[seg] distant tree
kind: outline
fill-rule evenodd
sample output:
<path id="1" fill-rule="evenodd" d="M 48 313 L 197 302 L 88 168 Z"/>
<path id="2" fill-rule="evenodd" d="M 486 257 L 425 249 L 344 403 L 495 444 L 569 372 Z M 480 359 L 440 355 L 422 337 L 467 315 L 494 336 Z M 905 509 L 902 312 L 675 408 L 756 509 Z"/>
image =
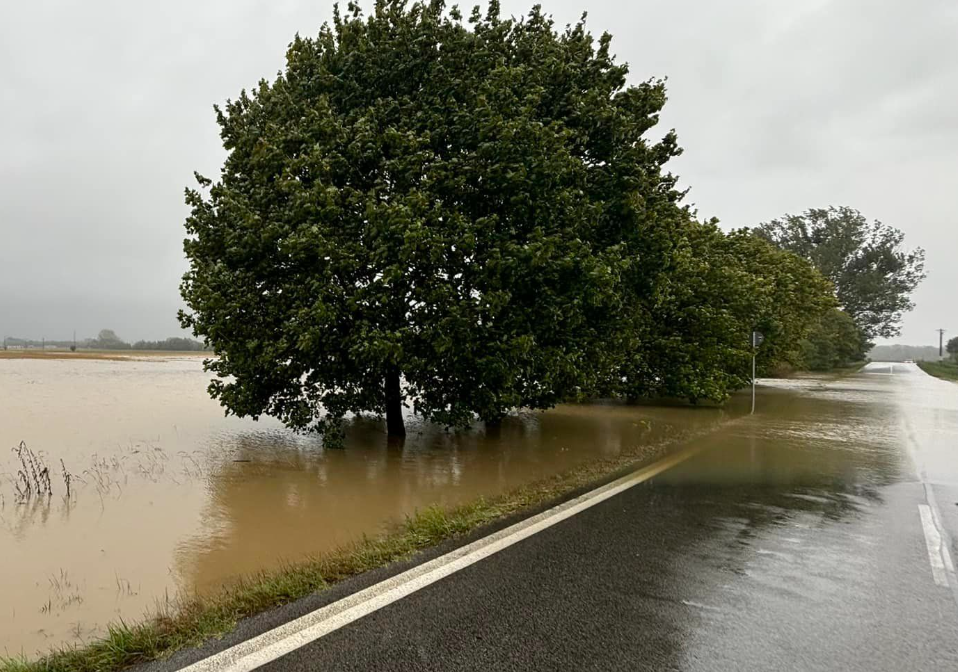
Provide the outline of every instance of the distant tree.
<path id="1" fill-rule="evenodd" d="M 913 346 L 898 344 L 893 344 L 889 345 L 877 345 L 868 352 L 868 357 L 874 361 L 882 361 L 901 362 L 909 359 L 919 361 L 934 361 L 938 359 L 939 355 L 939 348 L 937 345 L 933 346 Z"/>
<path id="2" fill-rule="evenodd" d="M 947 343 L 946 347 L 946 351 L 956 360 L 958 360 L 958 336 L 957 336 L 950 339 Z"/>
<path id="3" fill-rule="evenodd" d="M 137 350 L 169 351 L 180 352 L 187 352 L 202 351 L 206 349 L 204 345 L 200 342 L 192 339 L 180 337 L 171 337 L 161 341 L 138 341 L 132 345 L 132 349 Z"/>
<path id="4" fill-rule="evenodd" d="M 403 407 L 409 401 L 420 416 L 449 425 L 463 425 L 476 416 L 494 423 L 513 407 L 543 408 L 598 389 L 623 353 L 634 347 L 681 218 L 676 180 L 662 166 L 679 152 L 673 132 L 654 144 L 643 137 L 657 122 L 666 97 L 661 81 L 627 86 L 627 66 L 614 63 L 608 34 L 595 42 L 582 22 L 559 33 L 538 7 L 521 21 L 501 19 L 498 0 L 464 22 L 458 9 L 444 10 L 444 2 L 379 1 L 367 20 L 353 3 L 314 39 L 296 38 L 288 49 L 285 72 L 216 111 L 228 157 L 218 183 L 197 175 L 202 192 L 189 190 L 186 251 L 190 266 L 181 288 L 189 310 L 180 314 L 181 324 L 206 340 L 220 356 L 207 365 L 217 376 L 209 391 L 232 413 L 248 416 L 270 414 L 296 429 L 336 430 L 346 413 L 385 413 L 389 434 L 404 434 Z"/>
<path id="5" fill-rule="evenodd" d="M 94 348 L 112 350 L 129 349 L 130 345 L 121 339 L 113 330 L 107 329 L 102 329 L 95 340 L 90 341 L 90 346 Z"/>
<path id="6" fill-rule="evenodd" d="M 806 369 L 817 371 L 823 371 L 864 361 L 867 345 L 860 330 L 849 315 L 838 309 L 833 309 L 825 314 L 803 341 L 802 361 Z"/>
<path id="7" fill-rule="evenodd" d="M 854 320 L 868 341 L 878 338 L 888 338 L 898 335 L 903 313 L 914 308 L 909 296 L 924 278 L 924 252 L 920 247 L 910 251 L 903 248 L 904 234 L 899 230 L 876 221 L 870 222 L 856 210 L 846 207 L 823 209 L 811 209 L 801 215 L 791 215 L 760 225 L 756 230 L 759 234 L 781 247 L 809 260 L 834 284 L 842 310 Z"/>

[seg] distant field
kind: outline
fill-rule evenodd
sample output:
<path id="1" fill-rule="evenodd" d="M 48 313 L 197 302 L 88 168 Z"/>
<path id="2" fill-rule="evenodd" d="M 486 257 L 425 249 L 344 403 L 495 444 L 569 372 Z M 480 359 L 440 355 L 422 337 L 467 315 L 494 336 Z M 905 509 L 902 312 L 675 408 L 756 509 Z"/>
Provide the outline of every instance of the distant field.
<path id="1" fill-rule="evenodd" d="M 951 361 L 942 361 L 940 362 L 918 362 L 919 366 L 928 374 L 944 379 L 958 382 L 958 363 Z"/>
<path id="2" fill-rule="evenodd" d="M 213 354 L 208 352 L 186 351 L 168 351 L 126 350 L 122 351 L 96 350 L 79 350 L 75 352 L 62 350 L 8 349 L 10 350 L 0 350 L 0 359 L 73 359 L 96 360 L 124 361 L 148 358 L 177 356 L 175 357 L 189 356 L 204 357 Z"/>

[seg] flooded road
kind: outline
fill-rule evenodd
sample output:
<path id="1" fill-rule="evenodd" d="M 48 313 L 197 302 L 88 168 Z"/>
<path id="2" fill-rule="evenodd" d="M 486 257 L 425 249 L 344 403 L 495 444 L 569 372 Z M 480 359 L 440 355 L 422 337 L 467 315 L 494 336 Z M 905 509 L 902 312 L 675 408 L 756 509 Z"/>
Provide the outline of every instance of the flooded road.
<path id="1" fill-rule="evenodd" d="M 793 670 L 879 670 L 958 669 L 958 581 L 951 566 L 958 548 L 958 385 L 932 378 L 913 365 L 871 364 L 858 374 L 829 385 L 799 383 L 800 403 L 810 422 L 784 418 L 773 409 L 796 392 L 794 382 L 780 382 L 766 397 L 770 415 L 735 425 L 741 442 L 737 452 L 706 451 L 648 486 L 659 499 L 660 522 L 672 525 L 681 539 L 662 551 L 674 561 L 651 575 L 643 586 L 651 594 L 670 595 L 673 601 L 661 611 L 677 618 L 678 627 L 669 632 L 669 663 L 680 670 L 786 669 Z"/>
<path id="2" fill-rule="evenodd" d="M 316 438 L 293 435 L 271 420 L 255 422 L 223 417 L 221 408 L 208 398 L 200 357 L 145 357 L 126 361 L 1 359 L 0 368 L 0 652 L 33 654 L 54 645 L 80 641 L 102 634 L 105 624 L 120 618 L 134 621 L 180 591 L 210 591 L 244 574 L 304 558 L 374 533 L 431 504 L 451 504 L 501 492 L 595 459 L 654 450 L 657 446 L 721 427 L 745 412 L 744 399 L 723 409 L 630 407 L 618 405 L 564 406 L 551 411 L 508 418 L 494 436 L 481 430 L 456 434 L 411 422 L 404 446 L 389 446 L 380 423 L 362 419 L 349 427 L 346 450 L 324 450 Z M 23 440 L 49 470 L 52 496 L 18 497 L 20 461 L 11 449 Z M 63 469 L 71 474 L 71 496 L 67 499 Z"/>
<path id="3" fill-rule="evenodd" d="M 656 477 L 590 507 L 336 631 L 262 662 L 264 672 L 298 672 L 312 669 L 441 670 L 523 669 L 736 671 L 741 670 L 958 670 L 958 577 L 955 572 L 958 532 L 958 385 L 929 377 L 913 365 L 871 364 L 859 373 L 836 379 L 768 380 L 761 390 L 758 415 L 731 420 L 713 432 L 683 442 L 692 457 Z M 179 668 L 175 664 L 151 668 L 165 671 Z"/>

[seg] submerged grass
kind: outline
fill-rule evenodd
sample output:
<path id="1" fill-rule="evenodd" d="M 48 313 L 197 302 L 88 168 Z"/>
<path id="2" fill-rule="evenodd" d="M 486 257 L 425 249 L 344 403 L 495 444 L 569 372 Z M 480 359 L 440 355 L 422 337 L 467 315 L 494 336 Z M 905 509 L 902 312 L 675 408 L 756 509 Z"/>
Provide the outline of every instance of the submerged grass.
<path id="1" fill-rule="evenodd" d="M 958 382 L 958 362 L 945 360 L 938 362 L 928 362 L 926 361 L 918 362 L 919 367 L 929 374 L 942 379 Z"/>
<path id="2" fill-rule="evenodd" d="M 637 466 L 665 448 L 663 444 L 656 447 L 646 446 L 614 458 L 604 459 L 522 487 L 495 498 L 484 498 L 450 508 L 432 507 L 418 512 L 383 536 L 364 539 L 327 555 L 242 579 L 213 597 L 182 599 L 164 606 L 141 623 L 129 624 L 122 621 L 111 625 L 103 638 L 87 644 L 56 649 L 39 659 L 0 658 L 0 672 L 112 672 L 164 657 L 176 651 L 229 632 L 239 620 L 323 590 L 340 581 L 408 558 L 414 554 L 445 541 L 461 537 L 484 525 L 549 501 L 622 470 Z"/>

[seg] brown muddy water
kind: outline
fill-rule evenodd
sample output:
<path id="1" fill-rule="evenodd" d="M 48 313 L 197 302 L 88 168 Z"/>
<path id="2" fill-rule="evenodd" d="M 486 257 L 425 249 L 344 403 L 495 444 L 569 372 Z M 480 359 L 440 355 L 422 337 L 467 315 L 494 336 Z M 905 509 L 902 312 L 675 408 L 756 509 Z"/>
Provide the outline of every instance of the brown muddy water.
<path id="1" fill-rule="evenodd" d="M 605 405 L 563 406 L 548 412 L 521 414 L 508 418 L 494 435 L 480 428 L 458 434 L 411 421 L 404 446 L 388 445 L 380 421 L 356 419 L 348 429 L 346 450 L 325 450 L 318 438 L 293 435 L 268 418 L 259 422 L 224 417 L 221 408 L 208 398 L 200 356 L 172 356 L 117 361 L 66 359 L 0 359 L 0 653 L 33 655 L 56 645 L 86 641 L 101 634 L 111 620 L 136 620 L 179 593 L 208 592 L 240 576 L 318 554 L 374 533 L 431 504 L 448 505 L 497 494 L 593 460 L 682 442 L 682 438 L 719 428 L 745 411 L 744 397 L 723 409 Z M 12 449 L 22 441 L 50 468 L 52 496 L 17 497 L 19 458 Z M 63 468 L 73 475 L 70 498 L 66 497 Z"/>

